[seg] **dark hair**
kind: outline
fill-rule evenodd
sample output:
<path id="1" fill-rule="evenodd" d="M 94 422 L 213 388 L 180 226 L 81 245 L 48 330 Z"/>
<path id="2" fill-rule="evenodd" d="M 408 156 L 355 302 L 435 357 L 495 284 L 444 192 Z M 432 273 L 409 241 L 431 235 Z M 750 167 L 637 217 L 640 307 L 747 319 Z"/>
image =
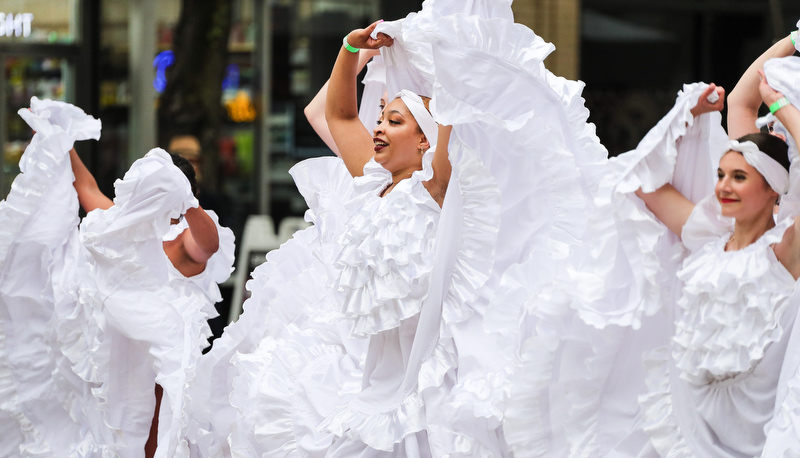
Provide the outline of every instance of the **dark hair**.
<path id="1" fill-rule="evenodd" d="M 737 141 L 742 142 L 747 141 L 751 141 L 756 144 L 760 151 L 762 151 L 780 164 L 788 171 L 790 167 L 790 161 L 788 157 L 788 144 L 777 136 L 764 133 L 752 133 L 740 137 Z"/>
<path id="2" fill-rule="evenodd" d="M 197 196 L 198 192 L 195 173 L 194 168 L 190 162 L 186 159 L 174 153 L 169 153 L 172 158 L 173 164 L 181 170 L 190 182 L 191 188 L 193 195 Z"/>

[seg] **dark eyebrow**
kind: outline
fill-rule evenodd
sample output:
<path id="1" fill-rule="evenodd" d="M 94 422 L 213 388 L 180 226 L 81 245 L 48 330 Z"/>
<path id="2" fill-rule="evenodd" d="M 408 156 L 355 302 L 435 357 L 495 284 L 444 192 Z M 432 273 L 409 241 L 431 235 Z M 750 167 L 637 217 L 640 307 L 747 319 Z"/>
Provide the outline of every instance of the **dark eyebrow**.
<path id="1" fill-rule="evenodd" d="M 390 110 L 389 114 L 395 114 L 395 113 L 403 117 L 405 116 L 400 112 L 397 110 Z"/>
<path id="2" fill-rule="evenodd" d="M 749 174 L 744 170 L 740 169 L 735 169 L 730 172 L 735 173 L 740 173 L 745 175 Z M 726 173 L 720 168 L 718 168 L 717 171 L 719 173 Z"/>

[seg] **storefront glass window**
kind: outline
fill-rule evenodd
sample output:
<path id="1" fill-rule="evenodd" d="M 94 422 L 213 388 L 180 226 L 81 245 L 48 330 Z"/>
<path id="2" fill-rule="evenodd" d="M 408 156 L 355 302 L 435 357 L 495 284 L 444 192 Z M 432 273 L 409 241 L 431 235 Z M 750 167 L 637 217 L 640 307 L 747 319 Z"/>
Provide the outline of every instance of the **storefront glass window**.
<path id="1" fill-rule="evenodd" d="M 0 5 L 0 43 L 11 42 L 52 43 L 74 43 L 76 35 L 75 31 L 74 8 L 76 1 L 62 0 L 58 1 L 48 0 L 4 0 Z"/>

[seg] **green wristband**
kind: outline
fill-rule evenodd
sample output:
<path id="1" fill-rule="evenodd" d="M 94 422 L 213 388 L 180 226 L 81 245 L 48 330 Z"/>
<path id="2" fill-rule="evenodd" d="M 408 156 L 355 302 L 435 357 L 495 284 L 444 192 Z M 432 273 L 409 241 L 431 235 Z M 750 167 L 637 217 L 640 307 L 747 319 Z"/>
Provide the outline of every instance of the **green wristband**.
<path id="1" fill-rule="evenodd" d="M 343 45 L 346 50 L 352 53 L 358 53 L 360 48 L 356 48 L 352 46 L 347 42 L 347 37 L 349 34 L 343 38 Z"/>
<path id="2" fill-rule="evenodd" d="M 794 31 L 790 33 L 790 36 L 793 46 L 797 47 L 797 43 L 796 43 L 798 35 L 798 31 Z"/>
<path id="3" fill-rule="evenodd" d="M 769 109 L 772 114 L 774 114 L 779 110 L 784 107 L 790 104 L 787 98 L 786 97 L 782 97 L 782 98 L 778 100 L 769 106 Z"/>

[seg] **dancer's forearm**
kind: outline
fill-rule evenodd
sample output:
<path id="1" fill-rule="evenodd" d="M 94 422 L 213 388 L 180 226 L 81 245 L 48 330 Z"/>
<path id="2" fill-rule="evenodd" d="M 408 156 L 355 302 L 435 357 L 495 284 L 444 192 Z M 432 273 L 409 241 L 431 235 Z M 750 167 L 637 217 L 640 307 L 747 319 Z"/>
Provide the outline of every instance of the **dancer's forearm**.
<path id="1" fill-rule="evenodd" d="M 81 206 L 87 213 L 97 208 L 107 209 L 114 205 L 112 200 L 103 194 L 100 190 L 95 179 L 91 173 L 86 167 L 78 155 L 74 147 L 70 152 L 70 159 L 73 173 L 75 177 L 74 186 L 78 195 L 79 201 Z"/>
<path id="2" fill-rule="evenodd" d="M 304 113 L 309 123 L 317 134 L 336 155 L 341 157 L 339 150 L 329 130 L 326 118 L 325 112 L 327 105 L 329 82 L 326 82 L 311 101 L 304 109 Z M 358 54 L 358 65 L 356 73 L 360 73 L 361 71 L 371 58 L 379 54 L 379 50 L 363 49 Z"/>
<path id="3" fill-rule="evenodd" d="M 352 52 L 352 48 L 367 49 L 378 49 L 392 44 L 393 40 L 384 34 L 378 34 L 378 39 L 373 39 L 370 35 L 379 22 L 377 22 L 364 29 L 354 30 L 347 35 L 347 46 L 342 45 L 330 78 L 326 102 L 325 115 L 331 135 L 349 172 L 354 176 L 362 175 L 364 166 L 374 155 L 374 146 L 372 134 L 362 124 L 358 116 L 357 94 L 358 52 Z"/>

